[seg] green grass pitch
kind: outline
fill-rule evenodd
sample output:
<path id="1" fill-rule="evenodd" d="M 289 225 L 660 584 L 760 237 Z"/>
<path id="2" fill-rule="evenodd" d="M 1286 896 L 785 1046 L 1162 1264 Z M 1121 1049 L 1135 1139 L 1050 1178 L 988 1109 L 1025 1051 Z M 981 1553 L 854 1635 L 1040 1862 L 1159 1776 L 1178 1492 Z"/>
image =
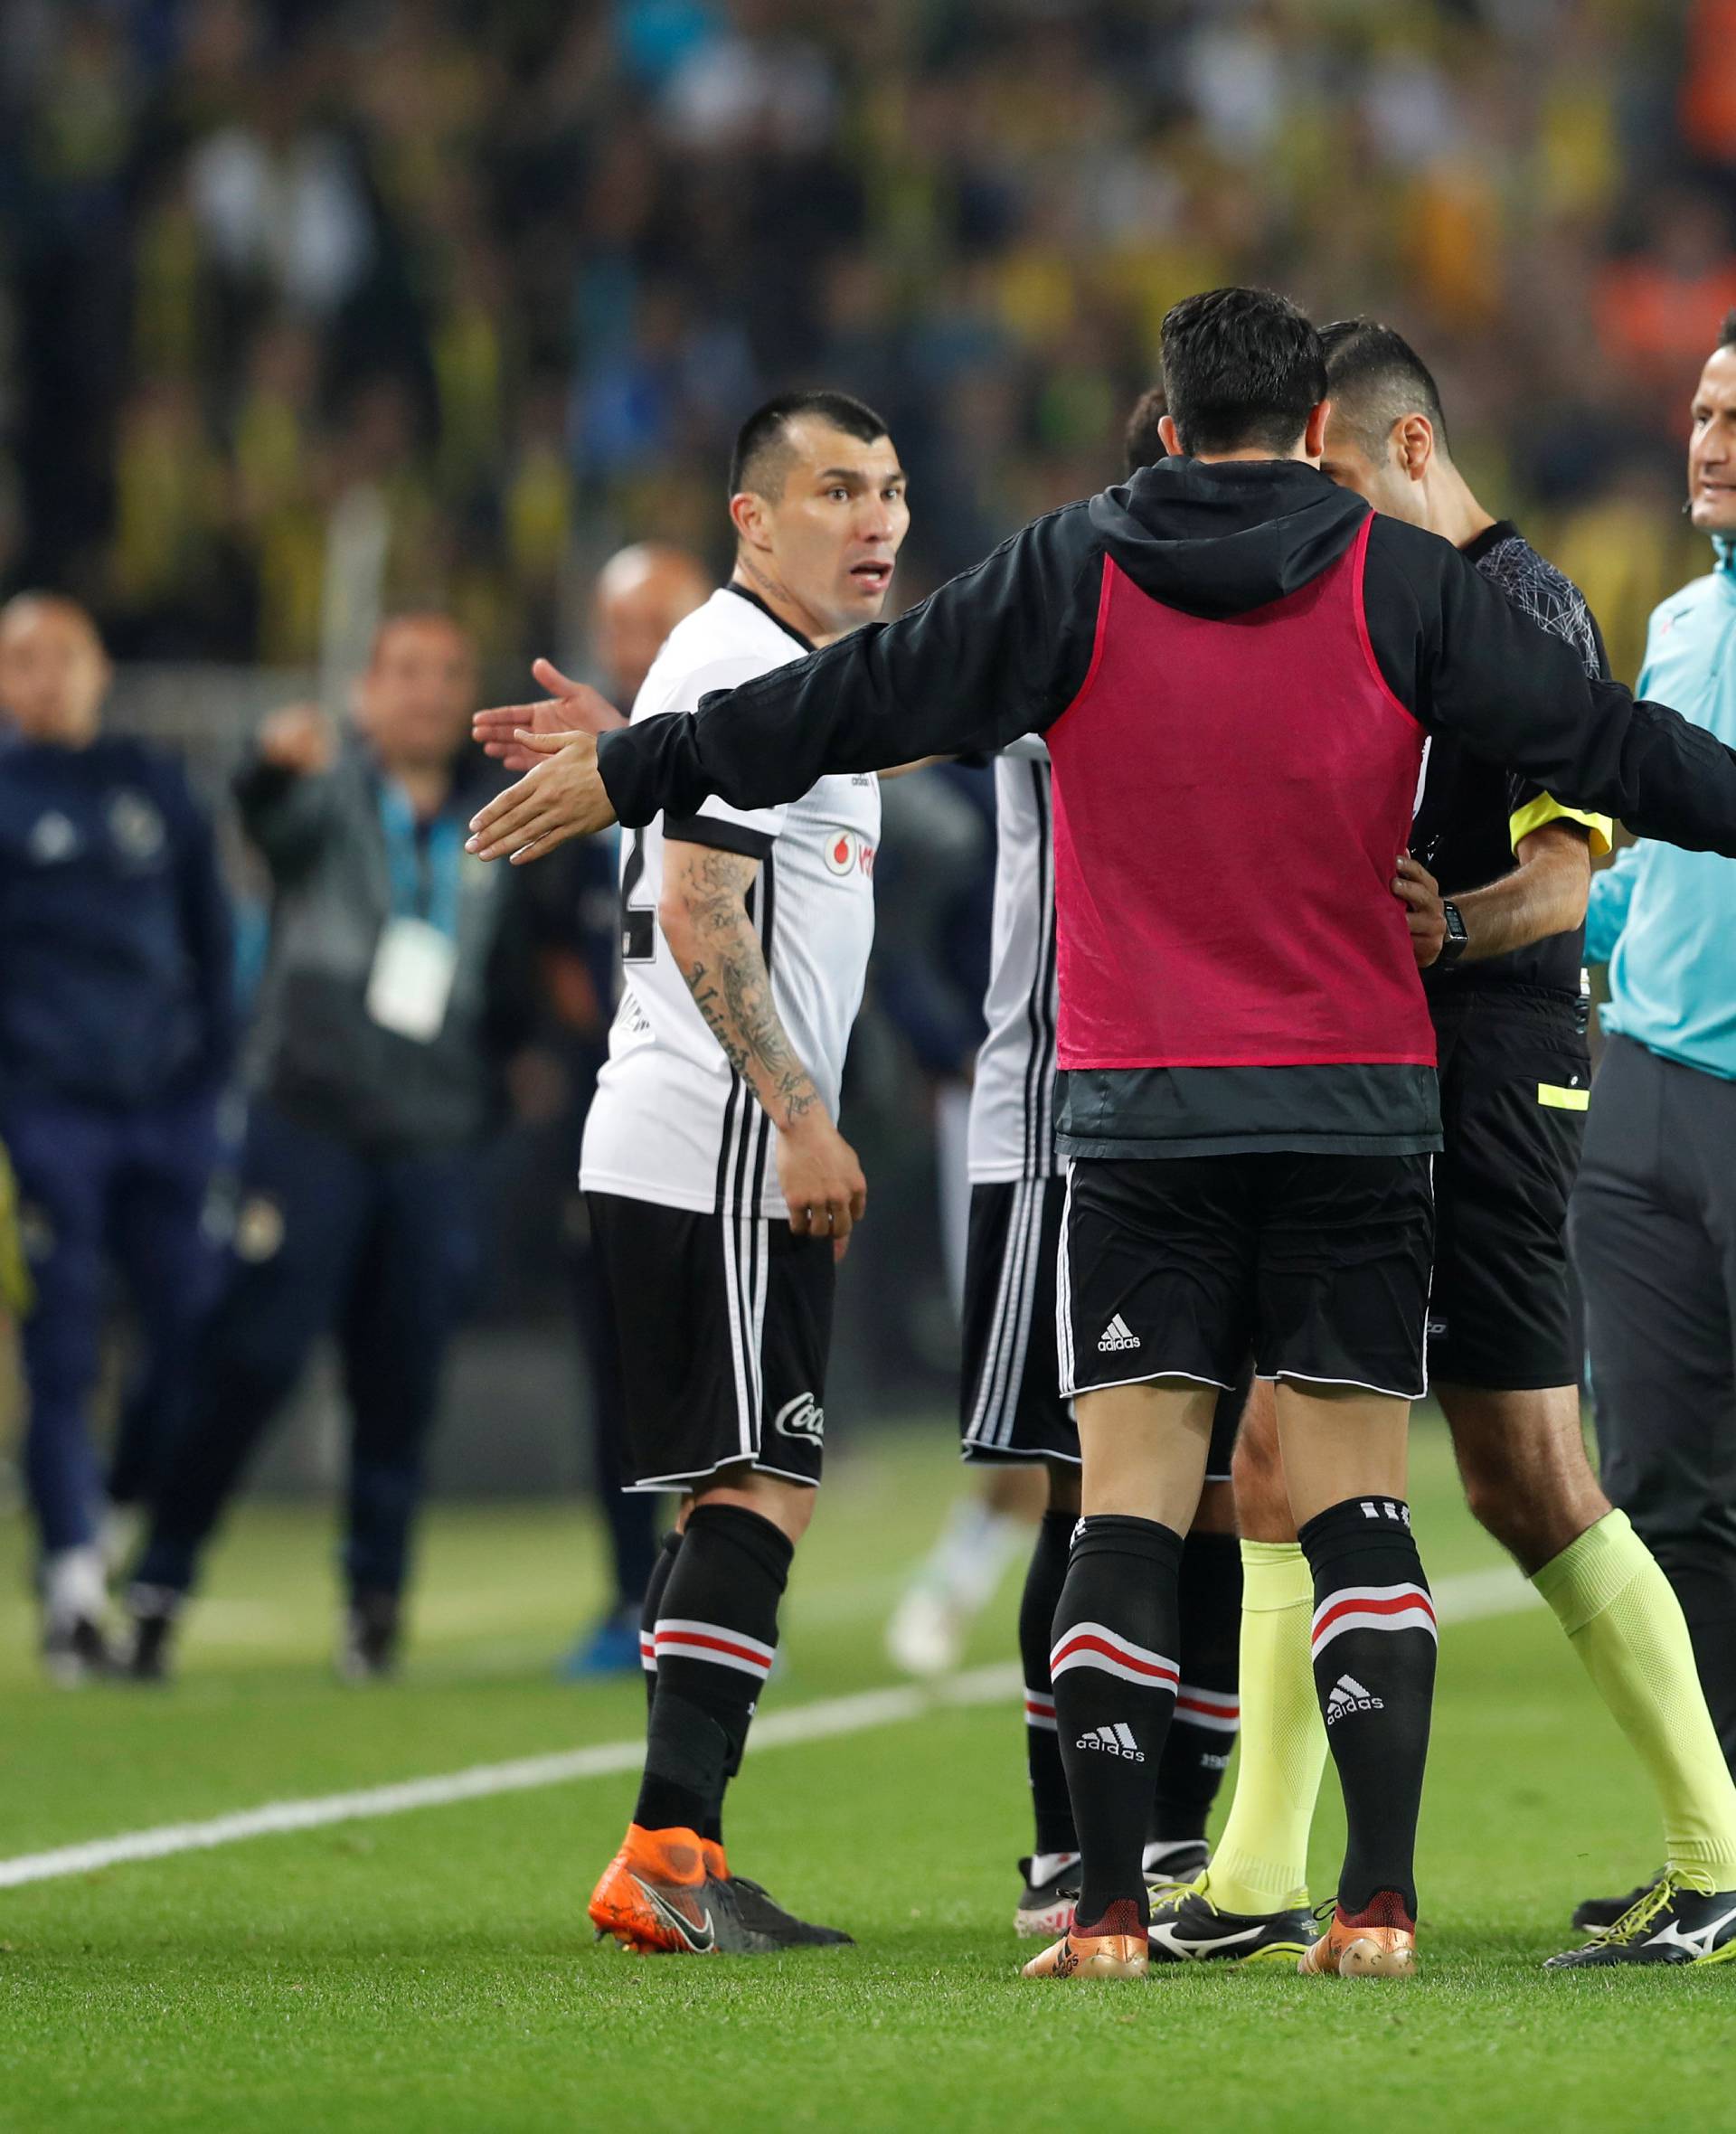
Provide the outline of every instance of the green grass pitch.
<path id="1" fill-rule="evenodd" d="M 1656 1864 L 1649 1799 L 1545 1610 L 1535 1605 L 1446 1626 L 1421 1857 L 1425 1978 L 1412 1988 L 1199 1970 L 1098 1988 L 1023 1984 L 1008 1922 L 1027 1831 L 1017 1703 L 951 1708 L 751 1757 L 730 1804 L 731 1855 L 797 1909 L 852 1929 L 858 1950 L 765 1961 L 633 1959 L 592 1944 L 582 1905 L 627 1816 L 634 1781 L 617 1774 L 0 1890 L 0 2126 L 6 2133 L 528 2134 L 530 2129 L 1062 2129 L 1088 2120 L 1249 2129 L 1363 2125 L 1412 2129 L 1736 2128 L 1736 1969 L 1591 1977 L 1542 1974 L 1579 1895 L 1628 1885 Z M 347 1691 L 330 1676 L 329 1521 L 306 1509 L 245 1512 L 231 1528 L 172 1693 L 47 1691 L 29 1659 L 17 1523 L 0 1592 L 0 1857 L 190 1818 L 633 1736 L 643 1707 L 637 1682 L 575 1690 L 554 1682 L 550 1663 L 595 1597 L 595 1548 L 572 1509 L 444 1509 L 429 1522 L 413 1661 L 396 1687 Z M 944 1424 L 844 1448 L 793 1586 L 769 1713 L 887 1683 L 879 1625 L 959 1478 Z M 1459 1506 L 1442 1435 L 1420 1424 L 1412 1488 L 1420 1540 L 1436 1582 L 1498 1563 Z M 1013 1581 L 976 1636 L 972 1663 L 1012 1658 Z M 1316 1889 L 1326 1892 L 1341 1828 L 1330 1798 L 1316 1830 Z"/>

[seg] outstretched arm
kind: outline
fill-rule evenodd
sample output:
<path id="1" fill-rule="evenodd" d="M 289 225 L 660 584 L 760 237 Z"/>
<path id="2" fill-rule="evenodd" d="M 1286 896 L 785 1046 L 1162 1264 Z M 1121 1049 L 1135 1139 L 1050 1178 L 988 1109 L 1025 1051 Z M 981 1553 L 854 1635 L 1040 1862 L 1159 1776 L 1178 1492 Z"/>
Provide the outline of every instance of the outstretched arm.
<path id="1" fill-rule="evenodd" d="M 545 760 L 476 817 L 471 849 L 484 857 L 535 858 L 571 836 L 592 834 L 613 821 L 640 826 L 662 811 L 689 817 L 712 794 L 744 810 L 798 798 L 826 773 L 882 770 L 921 757 L 986 751 L 1054 722 L 1082 685 L 1091 656 L 1102 562 L 1086 504 L 1042 518 L 893 624 L 864 628 L 825 650 L 703 701 L 697 714 L 651 717 L 593 741 L 588 736 L 539 738 L 521 729 L 515 739 Z"/>
<path id="2" fill-rule="evenodd" d="M 864 1211 L 866 1185 L 859 1162 L 828 1115 L 819 1091 L 791 1043 L 777 1012 L 769 972 L 747 901 L 760 864 L 757 858 L 673 839 L 666 844 L 659 924 L 694 1002 L 734 1071 L 746 1080 L 776 1128 L 778 1176 L 795 1232 L 844 1241 Z"/>
<path id="3" fill-rule="evenodd" d="M 1382 668 L 1401 699 L 1430 731 L 1456 733 L 1477 756 L 1512 767 L 1562 802 L 1617 817 L 1639 835 L 1736 857 L 1736 753 L 1665 705 L 1633 698 L 1626 687 L 1589 675 L 1580 651 L 1540 628 L 1445 543 L 1390 520 L 1378 519 L 1368 549 L 1368 619 Z"/>

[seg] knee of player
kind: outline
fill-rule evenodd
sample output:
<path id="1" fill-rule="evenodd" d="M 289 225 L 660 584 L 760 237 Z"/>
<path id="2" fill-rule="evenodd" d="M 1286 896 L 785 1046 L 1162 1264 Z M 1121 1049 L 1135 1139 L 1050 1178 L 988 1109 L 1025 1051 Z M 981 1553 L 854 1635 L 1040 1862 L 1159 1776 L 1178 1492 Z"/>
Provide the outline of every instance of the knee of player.
<path id="1" fill-rule="evenodd" d="M 1506 1542 L 1508 1529 L 1525 1521 L 1527 1507 L 1516 1500 L 1509 1478 L 1491 1465 L 1466 1459 L 1461 1450 L 1460 1462 L 1461 1478 L 1467 1506 L 1478 1523 L 1496 1539 Z"/>
<path id="2" fill-rule="evenodd" d="M 1276 1499 L 1288 1506 L 1288 1494 L 1281 1455 L 1275 1437 L 1257 1430 L 1244 1429 L 1236 1445 L 1231 1466 L 1235 1504 L 1243 1514 L 1261 1509 Z"/>
<path id="3" fill-rule="evenodd" d="M 1461 1469 L 1468 1508 L 1486 1531 L 1510 1553 L 1529 1576 L 1573 1542 L 1596 1515 L 1562 1494 L 1530 1490 L 1519 1478 L 1498 1469 L 1467 1468 Z"/>
<path id="4" fill-rule="evenodd" d="M 684 1530 L 691 1511 L 705 1505 L 733 1505 L 760 1516 L 781 1532 L 793 1544 L 800 1541 L 811 1522 L 818 1492 L 816 1488 L 786 1481 L 756 1469 L 739 1468 L 723 1470 L 719 1478 L 696 1488 L 684 1508 L 681 1525 Z"/>

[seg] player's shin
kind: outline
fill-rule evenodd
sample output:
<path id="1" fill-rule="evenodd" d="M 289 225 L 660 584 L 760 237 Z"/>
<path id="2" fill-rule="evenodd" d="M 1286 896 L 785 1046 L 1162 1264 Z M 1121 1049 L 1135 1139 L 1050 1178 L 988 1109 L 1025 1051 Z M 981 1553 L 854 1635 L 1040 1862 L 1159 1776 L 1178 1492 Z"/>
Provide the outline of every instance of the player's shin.
<path id="1" fill-rule="evenodd" d="M 657 1677 L 655 1638 L 656 1619 L 663 1604 L 663 1599 L 683 1538 L 680 1531 L 673 1529 L 665 1534 L 655 1562 L 642 1603 L 640 1618 L 640 1655 L 647 1701 L 647 1719 L 655 1703 Z"/>
<path id="2" fill-rule="evenodd" d="M 1651 1777 L 1663 1812 L 1665 1853 L 1669 1865 L 1696 1873 L 1717 1891 L 1736 1889 L 1736 1790 L 1708 1712 L 1684 1613 L 1669 1582 L 1621 1511 L 1608 1513 L 1533 1575 L 1533 1584 L 1556 1614 L 1590 1677 Z"/>
<path id="3" fill-rule="evenodd" d="M 656 1692 L 652 1704 L 644 1779 L 634 1822 L 646 1830 L 679 1827 L 704 1835 L 719 1818 L 724 1788 L 740 1759 L 756 1704 L 775 1656 L 778 1612 L 794 1549 L 788 1538 L 769 1521 L 741 1506 L 700 1504 L 692 1514 L 667 1582 L 656 1626 Z"/>
<path id="4" fill-rule="evenodd" d="M 1080 1522 L 1056 1616 L 1050 1666 L 1061 1751 L 1081 1854 L 1078 1930 L 1085 1933 L 1142 1931 L 1148 1919 L 1142 1861 L 1157 1766 L 1173 1712 L 1176 1685 L 1177 1600 L 1182 1540 L 1174 1530 L 1151 1519 L 1099 1514 Z"/>
<path id="5" fill-rule="evenodd" d="M 1173 1718 L 1157 1770 L 1156 1808 L 1144 1859 L 1148 1877 L 1191 1881 L 1204 1865 L 1206 1822 L 1233 1749 L 1239 1723 L 1238 1652 L 1242 1582 L 1239 1543 L 1234 1534 L 1196 1531 L 1187 1536 L 1182 1557 L 1179 1609 L 1181 1678 Z"/>
<path id="6" fill-rule="evenodd" d="M 1240 1544 L 1243 1575 L 1238 1690 L 1241 1728 L 1241 1754 L 1232 1806 L 1208 1872 L 1207 1887 L 1214 1903 L 1237 1915 L 1257 1916 L 1306 1906 L 1308 1838 L 1327 1750 L 1316 1693 L 1308 1645 L 1314 1585 L 1299 1544 L 1244 1541 Z"/>
<path id="7" fill-rule="evenodd" d="M 1349 1835 L 1338 1895 L 1338 1923 L 1415 1931 L 1414 1845 L 1429 1737 L 1437 1653 L 1435 1614 L 1410 1528 L 1409 1506 L 1393 1497 L 1372 1497 L 1341 1501 L 1305 1522 L 1299 1536 L 1313 1574 L 1316 1602 L 1311 1636 L 1316 1687 L 1344 1799 Z"/>
<path id="8" fill-rule="evenodd" d="M 1052 1510 L 1043 1516 L 1021 1600 L 1018 1629 L 1024 1681 L 1028 1773 L 1034 1817 L 1036 1855 L 1076 1854 L 1078 1847 L 1060 1746 L 1050 1663 L 1057 1615 L 1068 1570 L 1075 1513 Z"/>

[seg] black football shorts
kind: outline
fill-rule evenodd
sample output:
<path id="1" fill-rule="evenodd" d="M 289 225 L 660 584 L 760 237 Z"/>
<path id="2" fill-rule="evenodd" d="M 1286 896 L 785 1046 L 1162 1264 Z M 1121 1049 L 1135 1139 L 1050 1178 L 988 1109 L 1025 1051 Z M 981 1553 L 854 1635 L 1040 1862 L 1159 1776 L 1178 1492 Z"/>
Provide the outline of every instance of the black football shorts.
<path id="1" fill-rule="evenodd" d="M 1526 989 L 1488 986 L 1431 999 L 1437 1026 L 1444 1148 L 1436 1161 L 1437 1246 L 1429 1323 L 1429 1370 L 1435 1380 L 1494 1390 L 1527 1390 L 1579 1384 L 1580 1365 L 1565 1240 L 1568 1204 L 1583 1144 L 1590 1084 L 1590 1061 L 1575 1002 Z"/>
<path id="2" fill-rule="evenodd" d="M 1059 1269 L 1058 1327 L 1062 1388 L 1070 1394 L 1173 1375 L 1230 1389 L 1251 1354 L 1257 1374 L 1417 1398 L 1426 1391 L 1424 1344 L 1433 1230 L 1429 1157 L 1269 1153 L 1146 1159 L 1080 1159 L 1072 1164 Z"/>
<path id="3" fill-rule="evenodd" d="M 625 1487 L 644 1490 L 684 1487 L 740 1462 L 797 1483 L 816 1485 L 822 1476 L 825 1396 L 835 1289 L 833 1242 L 797 1236 L 785 1221 L 688 1212 L 620 1195 L 592 1192 L 585 1196 L 620 1345 L 626 1423 Z"/>
<path id="4" fill-rule="evenodd" d="M 963 1454 L 967 1461 L 1040 1460 L 1078 1465 L 1080 1457 L 1071 1399 L 1061 1392 L 1057 1346 L 1056 1276 L 1066 1191 L 1066 1177 L 976 1184 L 972 1188 L 965 1287 L 960 1424 Z M 1207 1479 L 1226 1481 L 1250 1374 L 1244 1367 L 1233 1387 L 1221 1397 L 1208 1458 Z"/>

